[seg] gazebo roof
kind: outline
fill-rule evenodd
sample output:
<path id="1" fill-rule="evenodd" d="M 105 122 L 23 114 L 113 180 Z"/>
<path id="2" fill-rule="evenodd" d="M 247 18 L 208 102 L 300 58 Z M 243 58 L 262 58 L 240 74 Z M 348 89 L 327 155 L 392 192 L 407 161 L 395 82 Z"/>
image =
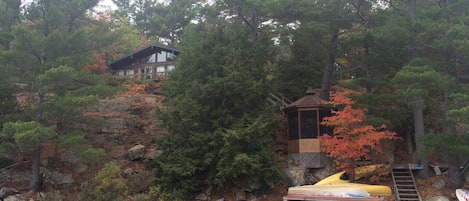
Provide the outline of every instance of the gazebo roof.
<path id="1" fill-rule="evenodd" d="M 305 96 L 299 99 L 288 105 L 284 108 L 284 111 L 286 111 L 303 108 L 320 108 L 322 105 L 322 99 L 317 95 L 315 90 L 311 88 L 309 88 L 306 92 Z"/>
<path id="2" fill-rule="evenodd" d="M 158 53 L 163 51 L 170 52 L 176 55 L 178 55 L 181 51 L 177 49 L 170 47 L 159 45 L 148 45 L 127 55 L 115 60 L 108 64 L 111 69 L 118 69 L 132 64 L 132 63 L 145 58 L 155 53 Z"/>

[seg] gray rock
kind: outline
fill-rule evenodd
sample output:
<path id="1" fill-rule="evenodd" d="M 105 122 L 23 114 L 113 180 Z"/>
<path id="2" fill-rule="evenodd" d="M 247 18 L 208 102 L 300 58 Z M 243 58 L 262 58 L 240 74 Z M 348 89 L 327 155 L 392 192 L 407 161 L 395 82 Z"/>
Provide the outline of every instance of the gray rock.
<path id="1" fill-rule="evenodd" d="M 124 178 L 128 178 L 134 175 L 135 175 L 139 173 L 131 168 L 128 168 L 124 170 L 123 174 Z"/>
<path id="2" fill-rule="evenodd" d="M 54 184 L 71 184 L 75 183 L 75 181 L 70 174 L 64 174 L 60 172 L 56 171 L 52 171 L 47 169 L 43 167 L 41 167 L 41 171 L 44 175 L 45 179 L 45 181 Z"/>
<path id="3" fill-rule="evenodd" d="M 73 170 L 77 173 L 83 173 L 87 170 L 88 170 L 89 167 L 87 165 L 80 163 L 76 163 L 78 164 L 74 165 Z"/>
<path id="4" fill-rule="evenodd" d="M 110 140 L 117 143 L 117 144 L 121 145 L 125 144 L 128 135 L 123 134 L 119 133 L 114 133 L 116 134 L 111 134 L 108 136 L 106 137 Z"/>
<path id="5" fill-rule="evenodd" d="M 432 186 L 438 189 L 442 189 L 445 188 L 445 182 L 442 180 L 440 180 L 432 184 Z"/>
<path id="6" fill-rule="evenodd" d="M 5 201 L 20 201 L 25 199 L 18 197 L 20 196 L 14 195 L 10 196 L 9 196 L 2 200 Z"/>
<path id="7" fill-rule="evenodd" d="M 144 159 L 145 155 L 145 147 L 144 145 L 138 144 L 131 148 L 126 151 L 126 155 L 128 159 L 132 161 Z"/>
<path id="8" fill-rule="evenodd" d="M 201 193 L 199 194 L 194 198 L 197 200 L 208 200 L 208 198 L 206 194 L 205 193 Z"/>
<path id="9" fill-rule="evenodd" d="M 225 199 L 223 198 L 219 198 L 221 199 L 217 199 L 216 201 L 225 201 Z"/>
<path id="10" fill-rule="evenodd" d="M 252 197 L 248 200 L 251 201 L 258 201 L 260 200 L 256 197 Z"/>
<path id="11" fill-rule="evenodd" d="M 164 151 L 160 150 L 151 149 L 145 154 L 144 158 L 147 159 L 153 160 L 154 159 L 158 158 L 163 152 Z"/>
<path id="12" fill-rule="evenodd" d="M 0 199 L 3 199 L 8 197 L 14 195 L 18 194 L 20 192 L 16 189 L 12 188 L 2 187 L 0 190 Z"/>
<path id="13" fill-rule="evenodd" d="M 246 201 L 247 199 L 246 200 L 246 195 L 245 191 L 240 189 L 236 189 L 235 192 L 236 197 L 236 201 Z"/>
<path id="14" fill-rule="evenodd" d="M 426 200 L 427 201 L 449 201 L 449 198 L 445 196 L 434 196 L 436 197 L 432 197 Z"/>
<path id="15" fill-rule="evenodd" d="M 305 169 L 304 167 L 290 166 L 288 168 L 284 170 L 284 171 L 291 182 L 291 185 L 296 186 L 302 185 L 305 184 Z"/>

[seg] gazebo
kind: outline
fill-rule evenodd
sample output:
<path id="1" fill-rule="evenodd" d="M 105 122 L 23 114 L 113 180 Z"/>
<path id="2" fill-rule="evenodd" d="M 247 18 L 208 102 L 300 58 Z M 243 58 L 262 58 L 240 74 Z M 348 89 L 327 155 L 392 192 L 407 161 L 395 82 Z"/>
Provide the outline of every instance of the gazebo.
<path id="1" fill-rule="evenodd" d="M 320 143 L 318 137 L 329 130 L 326 126 L 322 126 L 321 123 L 324 117 L 330 116 L 330 108 L 327 108 L 322 105 L 322 100 L 311 87 L 306 92 L 305 96 L 288 105 L 283 109 L 285 113 L 287 120 L 288 157 L 297 163 L 302 165 L 306 168 L 320 168 L 324 167 L 323 156 L 325 155 L 320 153 Z"/>

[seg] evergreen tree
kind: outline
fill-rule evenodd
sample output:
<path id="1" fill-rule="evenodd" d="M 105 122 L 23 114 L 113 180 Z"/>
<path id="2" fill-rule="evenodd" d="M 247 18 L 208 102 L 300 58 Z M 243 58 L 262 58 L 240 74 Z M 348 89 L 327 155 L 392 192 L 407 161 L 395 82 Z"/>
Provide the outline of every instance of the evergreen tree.
<path id="1" fill-rule="evenodd" d="M 424 110 L 431 104 L 433 109 L 437 108 L 443 103 L 439 102 L 444 98 L 446 90 L 448 90 L 454 87 L 453 79 L 447 75 L 437 72 L 432 66 L 432 61 L 419 58 L 414 60 L 398 72 L 392 80 L 398 90 L 397 92 L 402 95 L 407 102 L 413 109 L 414 127 L 416 138 L 422 137 L 425 133 Z M 428 159 L 422 154 L 424 150 L 424 145 L 418 141 L 416 145 L 417 152 L 419 152 L 419 156 L 414 161 L 427 167 L 428 163 Z M 428 177 L 428 168 L 424 168 L 421 174 L 424 178 Z"/>
<path id="2" fill-rule="evenodd" d="M 12 33 L 12 29 L 18 22 L 19 24 L 20 14 L 20 9 L 21 1 L 19 0 L 1 0 L 0 3 L 0 46 L 2 49 L 9 50 L 10 46 L 10 41 L 15 37 Z"/>
<path id="3" fill-rule="evenodd" d="M 14 122 L 16 123 L 9 122 L 4 124 L 3 129 L 3 133 L 8 136 L 11 136 L 20 147 L 24 150 L 31 151 L 31 147 L 33 149 L 32 174 L 31 178 L 30 185 L 31 190 L 38 191 L 42 189 L 44 181 L 40 173 L 40 167 L 39 167 L 41 148 L 41 142 L 42 142 L 53 137 L 55 133 L 55 126 L 45 126 L 35 121 L 31 121 L 27 122 Z"/>
<path id="4" fill-rule="evenodd" d="M 452 115 L 452 110 L 457 110 L 461 108 L 459 101 L 453 99 L 455 93 L 460 94 L 468 93 L 459 90 L 456 84 L 462 85 L 467 83 L 468 67 L 467 56 L 463 52 L 467 50 L 468 35 L 468 25 L 467 10 L 469 5 L 465 2 L 461 1 L 440 1 L 440 5 L 435 2 L 419 1 L 417 5 L 419 7 L 426 8 L 418 11 L 416 16 L 412 23 L 413 29 L 416 34 L 415 47 L 419 56 L 431 59 L 436 71 L 452 78 L 454 81 L 451 86 L 445 88 L 443 95 L 438 97 L 426 114 L 425 119 L 431 127 L 434 133 L 444 133 L 443 138 L 458 140 L 461 133 L 457 133 L 457 127 L 459 116 Z M 451 179 L 450 185 L 453 190 L 462 186 L 461 174 L 459 170 L 459 158 L 457 154 L 444 154 L 444 157 L 447 161 L 449 169 L 448 174 Z M 457 144 L 447 140 L 441 140 L 441 147 Z M 431 96 L 426 99 L 435 100 Z"/>
<path id="5" fill-rule="evenodd" d="M 63 145 L 67 145 L 67 149 L 74 149 L 78 151 L 87 151 L 91 154 L 102 156 L 102 150 L 97 150 L 78 142 L 83 142 L 83 135 L 76 130 L 80 125 L 87 124 L 89 127 L 91 121 L 84 121 L 83 112 L 98 101 L 98 98 L 104 98 L 112 95 L 116 92 L 116 88 L 107 86 L 103 79 L 82 73 L 66 66 L 61 66 L 47 71 L 37 78 L 38 96 L 37 106 L 34 112 L 36 116 L 31 118 L 32 121 L 20 122 L 8 122 L 4 124 L 3 132 L 15 140 L 16 144 L 27 149 L 34 147 L 31 151 L 33 152 L 32 165 L 31 189 L 37 191 L 42 189 L 43 180 L 41 178 L 40 171 L 41 142 L 54 138 Z M 46 95 L 47 94 L 54 94 L 54 96 Z"/>
<path id="6" fill-rule="evenodd" d="M 89 62 L 90 58 L 90 41 L 88 36 L 88 32 L 84 27 L 89 21 L 86 12 L 93 8 L 98 2 L 98 0 L 81 0 L 77 1 L 55 0 L 42 0 L 31 2 L 25 5 L 22 17 L 22 22 L 13 28 L 13 32 L 14 38 L 10 44 L 18 58 L 17 64 L 18 68 L 22 68 L 29 73 L 23 78 L 33 81 L 35 77 L 49 69 L 63 65 L 71 66 L 78 69 Z"/>
<path id="7" fill-rule="evenodd" d="M 178 1 L 171 1 L 168 3 L 158 3 L 151 7 L 151 15 L 148 20 L 150 25 L 145 33 L 149 37 L 154 38 L 158 41 L 162 42 L 170 46 L 176 46 L 180 43 L 182 35 L 184 28 L 194 20 L 196 16 L 200 6 L 201 1 L 189 0 L 180 0 Z"/>
<path id="8" fill-rule="evenodd" d="M 222 186 L 229 181 L 248 181 L 261 185 L 265 188 L 272 187 L 280 175 L 279 166 L 268 146 L 275 138 L 272 112 L 266 105 L 265 99 L 269 91 L 267 76 L 269 72 L 268 61 L 271 55 L 271 43 L 268 35 L 261 35 L 255 40 L 250 40 L 250 30 L 245 25 L 225 23 L 221 18 L 218 24 L 209 24 L 201 23 L 190 27 L 185 33 L 182 49 L 183 53 L 179 58 L 178 68 L 170 74 L 171 79 L 165 83 L 165 89 L 170 99 L 168 111 L 161 111 L 160 115 L 166 128 L 171 132 L 170 136 L 158 140 L 157 144 L 165 153 L 154 162 L 157 172 L 157 183 L 170 192 L 174 190 L 181 190 L 187 193 L 198 191 L 203 186 Z"/>

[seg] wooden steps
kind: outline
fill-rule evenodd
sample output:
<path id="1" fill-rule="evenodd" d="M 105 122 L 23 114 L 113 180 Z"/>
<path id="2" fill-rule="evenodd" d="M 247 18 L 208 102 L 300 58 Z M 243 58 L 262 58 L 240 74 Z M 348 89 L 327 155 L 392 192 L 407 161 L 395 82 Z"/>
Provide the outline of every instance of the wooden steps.
<path id="1" fill-rule="evenodd" d="M 414 177 L 412 172 L 412 168 L 410 166 L 407 168 L 393 168 L 392 172 L 392 176 L 394 187 L 394 191 L 397 201 L 421 201 L 421 198 L 418 191 L 416 186 Z"/>

